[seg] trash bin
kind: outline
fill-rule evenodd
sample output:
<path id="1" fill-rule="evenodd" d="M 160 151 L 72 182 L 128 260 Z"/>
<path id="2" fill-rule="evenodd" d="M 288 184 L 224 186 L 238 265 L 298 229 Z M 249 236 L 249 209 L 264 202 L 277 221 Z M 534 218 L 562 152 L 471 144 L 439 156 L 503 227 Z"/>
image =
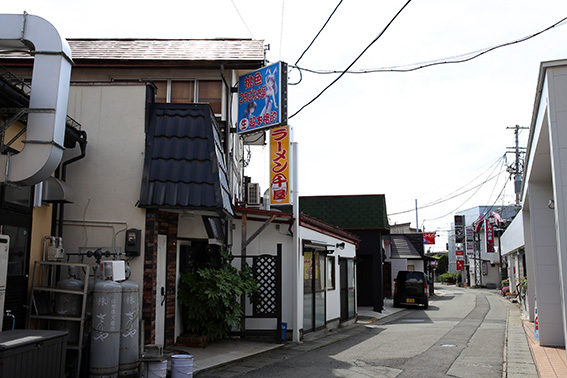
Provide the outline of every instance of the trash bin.
<path id="1" fill-rule="evenodd" d="M 8 331 L 0 332 L 0 377 L 20 378 L 51 377 L 64 377 L 65 373 L 65 363 L 68 332 L 64 331 L 34 330 L 10 330 Z"/>

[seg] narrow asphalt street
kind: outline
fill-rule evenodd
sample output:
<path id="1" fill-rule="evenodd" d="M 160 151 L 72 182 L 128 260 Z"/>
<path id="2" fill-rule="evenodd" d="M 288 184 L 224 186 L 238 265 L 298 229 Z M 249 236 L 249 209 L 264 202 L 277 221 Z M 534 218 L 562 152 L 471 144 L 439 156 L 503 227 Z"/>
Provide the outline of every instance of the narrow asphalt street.
<path id="1" fill-rule="evenodd" d="M 341 338 L 317 348 L 302 348 L 302 344 L 291 344 L 265 354 L 213 370 L 201 372 L 197 375 L 204 378 L 253 377 L 310 377 L 471 377 L 503 377 L 507 310 L 505 302 L 493 290 L 456 288 L 451 286 L 438 286 L 437 291 L 438 297 L 431 302 L 428 310 L 409 308 L 385 318 L 352 328 Z"/>

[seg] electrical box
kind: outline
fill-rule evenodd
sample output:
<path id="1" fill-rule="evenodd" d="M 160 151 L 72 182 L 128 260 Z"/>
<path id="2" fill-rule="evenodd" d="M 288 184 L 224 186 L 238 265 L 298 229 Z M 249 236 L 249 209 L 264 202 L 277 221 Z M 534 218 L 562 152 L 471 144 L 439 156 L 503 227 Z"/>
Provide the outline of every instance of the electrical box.
<path id="1" fill-rule="evenodd" d="M 109 278 L 115 281 L 122 281 L 126 279 L 125 274 L 125 262 L 122 260 L 114 260 L 110 261 L 101 261 L 101 268 L 103 272 L 103 279 Z"/>
<path id="2" fill-rule="evenodd" d="M 141 230 L 132 228 L 126 231 L 125 250 L 125 254 L 128 256 L 139 256 L 141 249 Z"/>

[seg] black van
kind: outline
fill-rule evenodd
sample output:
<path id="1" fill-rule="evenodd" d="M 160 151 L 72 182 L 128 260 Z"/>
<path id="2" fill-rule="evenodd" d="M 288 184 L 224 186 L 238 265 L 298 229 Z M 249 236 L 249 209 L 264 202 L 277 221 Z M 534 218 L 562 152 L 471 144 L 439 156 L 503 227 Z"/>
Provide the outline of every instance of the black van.
<path id="1" fill-rule="evenodd" d="M 421 305 L 424 309 L 428 309 L 428 289 L 426 276 L 423 272 L 413 271 L 399 271 L 396 278 L 395 283 L 394 299 L 393 302 L 394 307 L 398 307 L 401 305 Z"/>

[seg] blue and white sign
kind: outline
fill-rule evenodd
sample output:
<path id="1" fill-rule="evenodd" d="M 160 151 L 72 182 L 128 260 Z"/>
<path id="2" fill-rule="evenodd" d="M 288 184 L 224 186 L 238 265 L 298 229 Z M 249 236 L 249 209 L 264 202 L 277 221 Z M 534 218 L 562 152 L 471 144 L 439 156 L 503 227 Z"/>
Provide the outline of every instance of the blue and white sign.
<path id="1" fill-rule="evenodd" d="M 257 131 L 261 129 L 279 127 L 287 124 L 287 64 L 283 62 L 278 62 L 247 74 L 239 77 L 238 94 L 238 122 L 237 129 L 238 133 L 244 133 Z"/>

